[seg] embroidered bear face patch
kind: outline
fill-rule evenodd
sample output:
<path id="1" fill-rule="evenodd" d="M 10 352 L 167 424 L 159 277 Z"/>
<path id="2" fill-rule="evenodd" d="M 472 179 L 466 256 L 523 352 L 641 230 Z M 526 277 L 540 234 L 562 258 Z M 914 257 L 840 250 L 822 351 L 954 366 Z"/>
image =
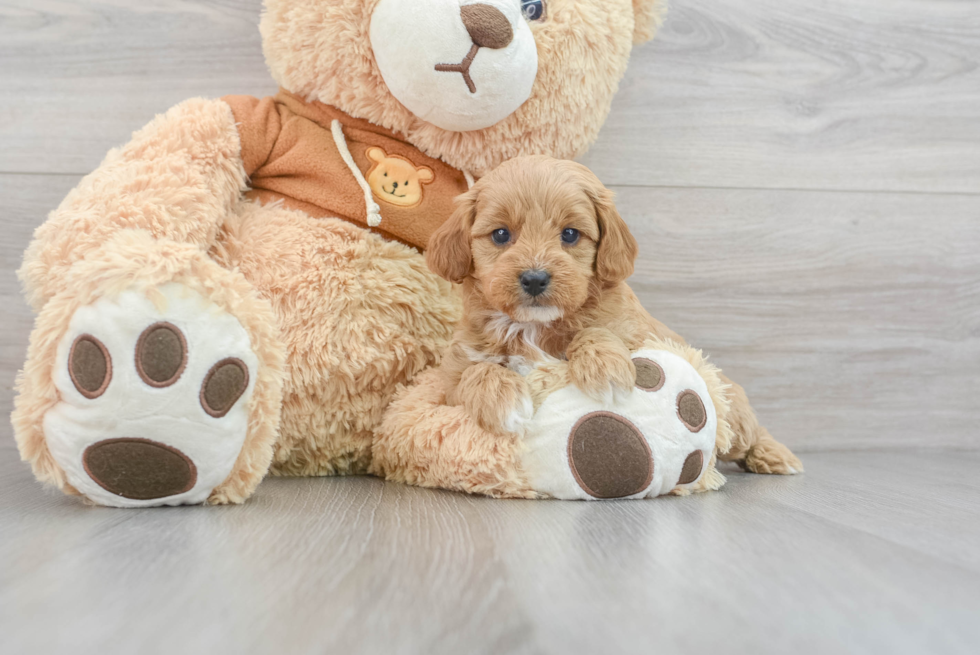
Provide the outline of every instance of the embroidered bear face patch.
<path id="1" fill-rule="evenodd" d="M 380 147 L 370 147 L 366 152 L 368 159 L 374 163 L 367 176 L 367 181 L 375 197 L 384 202 L 401 207 L 414 207 L 421 203 L 423 198 L 423 185 L 433 182 L 435 178 L 433 171 L 425 166 L 417 167 L 407 158 L 397 155 L 389 155 Z"/>

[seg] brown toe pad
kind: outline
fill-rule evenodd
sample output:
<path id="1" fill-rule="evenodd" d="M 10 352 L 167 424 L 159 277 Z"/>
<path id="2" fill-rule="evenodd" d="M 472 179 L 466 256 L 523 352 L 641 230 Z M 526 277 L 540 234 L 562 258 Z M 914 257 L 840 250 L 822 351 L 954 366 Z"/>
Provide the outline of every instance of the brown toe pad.
<path id="1" fill-rule="evenodd" d="M 685 461 L 677 484 L 689 484 L 695 482 L 700 476 L 704 461 L 703 453 L 699 450 L 690 453 L 687 457 Z"/>
<path id="2" fill-rule="evenodd" d="M 89 399 L 97 398 L 103 394 L 108 386 L 112 376 L 111 358 L 108 351 L 102 342 L 90 335 L 80 335 L 74 342 L 69 353 L 69 375 L 76 389 L 85 397 Z"/>
<path id="3" fill-rule="evenodd" d="M 187 456 L 175 448 L 151 440 L 134 438 L 120 438 L 98 442 L 85 449 L 83 456 L 83 462 L 86 473 L 98 484 L 109 492 L 125 498 L 140 500 L 151 500 L 183 493 L 193 488 L 197 479 L 196 466 Z"/>
<path id="4" fill-rule="evenodd" d="M 663 386 L 665 382 L 665 375 L 661 366 L 650 359 L 637 357 L 633 359 L 637 374 L 636 379 L 636 386 L 644 391 L 653 392 L 660 390 Z"/>
<path id="5" fill-rule="evenodd" d="M 653 478 L 654 464 L 650 448 L 642 434 L 631 422 L 620 416 L 607 412 L 593 412 L 580 419 L 571 431 L 568 443 L 568 453 L 571 470 L 579 485 L 590 495 L 597 498 L 619 498 L 640 493 L 649 486 Z"/>
<path id="6" fill-rule="evenodd" d="M 149 326 L 139 337 L 136 348 L 136 369 L 142 380 L 150 386 L 160 388 L 170 386 L 178 380 L 187 364 L 187 345 L 183 333 L 175 326 L 165 321 Z"/>
<path id="7" fill-rule="evenodd" d="M 224 417 L 246 390 L 249 382 L 249 375 L 247 367 L 239 358 L 229 358 L 219 362 L 213 366 L 207 375 L 202 386 L 200 396 L 202 406 L 207 413 L 216 418 Z"/>
<path id="8" fill-rule="evenodd" d="M 680 419 L 690 431 L 697 433 L 704 428 L 707 422 L 707 413 L 704 405 L 697 393 L 692 390 L 686 390 L 679 394 L 677 400 L 677 412 Z"/>

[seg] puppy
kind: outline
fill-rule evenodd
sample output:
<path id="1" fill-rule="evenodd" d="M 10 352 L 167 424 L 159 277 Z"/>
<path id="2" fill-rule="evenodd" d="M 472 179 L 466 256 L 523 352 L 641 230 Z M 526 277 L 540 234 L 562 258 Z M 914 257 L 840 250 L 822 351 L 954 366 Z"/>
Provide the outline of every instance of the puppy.
<path id="1" fill-rule="evenodd" d="M 439 275 L 462 286 L 465 313 L 441 367 L 448 405 L 463 405 L 483 428 L 494 432 L 512 431 L 531 413 L 529 391 L 520 371 L 550 358 L 567 359 L 570 381 L 597 400 L 609 400 L 618 390 L 627 393 L 634 387 L 636 374 L 629 353 L 651 335 L 681 339 L 647 314 L 624 281 L 632 274 L 639 246 L 615 208 L 612 195 L 584 165 L 545 157 L 523 157 L 502 164 L 457 200 L 457 210 L 430 240 L 426 255 L 428 266 Z"/>
<path id="2" fill-rule="evenodd" d="M 533 411 L 528 385 L 522 374 L 548 360 L 565 360 L 570 381 L 596 400 L 611 400 L 614 393 L 632 391 L 637 375 L 629 354 L 651 336 L 683 343 L 683 339 L 647 313 L 625 281 L 633 272 L 639 246 L 615 207 L 613 196 L 587 168 L 574 162 L 537 156 L 517 158 L 501 165 L 458 198 L 454 215 L 431 237 L 426 254 L 427 265 L 437 274 L 462 286 L 464 316 L 438 370 L 449 405 L 461 405 L 486 430 L 497 433 L 516 432 Z M 803 469 L 798 459 L 760 426 L 741 387 L 730 383 L 728 420 L 735 433 L 732 448 L 724 459 L 738 461 L 752 471 L 767 473 L 794 473 Z"/>

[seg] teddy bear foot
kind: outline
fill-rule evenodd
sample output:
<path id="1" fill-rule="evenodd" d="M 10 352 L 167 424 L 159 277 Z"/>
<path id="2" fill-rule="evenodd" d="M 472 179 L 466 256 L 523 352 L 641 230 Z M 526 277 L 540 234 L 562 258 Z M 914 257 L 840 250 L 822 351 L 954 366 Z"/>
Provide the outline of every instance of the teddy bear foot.
<path id="1" fill-rule="evenodd" d="M 203 503 L 230 474 L 244 443 L 248 428 L 247 406 L 253 389 L 258 362 L 246 332 L 237 319 L 187 287 L 172 282 L 143 292 L 128 289 L 114 298 L 103 298 L 76 311 L 58 347 L 53 379 L 62 400 L 44 415 L 43 428 L 48 447 L 72 486 L 96 504 L 122 507 Z"/>
<path id="2" fill-rule="evenodd" d="M 553 498 L 585 500 L 652 497 L 672 492 L 681 493 L 719 487 L 725 480 L 710 466 L 716 441 L 717 415 L 706 383 L 693 366 L 681 357 L 668 351 L 647 349 L 632 354 L 637 373 L 636 386 L 631 394 L 610 404 L 592 400 L 574 386 L 567 386 L 548 396 L 538 410 L 525 438 L 527 448 L 520 464 L 532 488 Z M 702 484 L 711 475 L 711 484 Z"/>

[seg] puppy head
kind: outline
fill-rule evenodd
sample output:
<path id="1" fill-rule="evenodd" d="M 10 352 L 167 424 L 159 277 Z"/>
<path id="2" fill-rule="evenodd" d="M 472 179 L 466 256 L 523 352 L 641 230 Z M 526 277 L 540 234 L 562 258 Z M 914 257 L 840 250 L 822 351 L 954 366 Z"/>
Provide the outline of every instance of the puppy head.
<path id="1" fill-rule="evenodd" d="M 425 256 L 432 271 L 457 284 L 470 278 L 474 292 L 480 293 L 492 309 L 503 312 L 518 322 L 549 322 L 577 311 L 593 295 L 631 276 L 638 248 L 636 242 L 614 206 L 613 196 L 586 167 L 573 162 L 537 156 L 518 158 L 505 163 L 480 180 L 470 191 L 459 197 L 454 215 L 432 236 Z"/>

